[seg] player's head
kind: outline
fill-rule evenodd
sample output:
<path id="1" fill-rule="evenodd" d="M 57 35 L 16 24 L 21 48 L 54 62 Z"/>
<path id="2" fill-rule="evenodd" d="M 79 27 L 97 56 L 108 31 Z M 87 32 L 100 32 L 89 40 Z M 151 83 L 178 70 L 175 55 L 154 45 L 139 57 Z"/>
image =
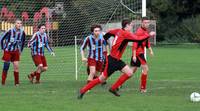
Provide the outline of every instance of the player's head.
<path id="1" fill-rule="evenodd" d="M 16 19 L 15 22 L 15 27 L 16 29 L 20 29 L 22 26 L 22 21 L 20 19 Z"/>
<path id="2" fill-rule="evenodd" d="M 133 26 L 133 22 L 129 19 L 124 19 L 123 21 L 122 19 L 121 26 L 122 24 L 122 29 L 129 31 L 131 31 Z"/>
<path id="3" fill-rule="evenodd" d="M 101 33 L 102 29 L 101 25 L 95 24 L 91 26 L 91 32 L 96 36 L 97 36 Z"/>
<path id="4" fill-rule="evenodd" d="M 148 17 L 142 17 L 142 22 L 141 26 L 146 29 L 149 28 L 150 21 Z"/>
<path id="5" fill-rule="evenodd" d="M 41 34 L 45 33 L 46 29 L 46 28 L 45 24 L 39 24 L 38 27 L 39 31 Z"/>

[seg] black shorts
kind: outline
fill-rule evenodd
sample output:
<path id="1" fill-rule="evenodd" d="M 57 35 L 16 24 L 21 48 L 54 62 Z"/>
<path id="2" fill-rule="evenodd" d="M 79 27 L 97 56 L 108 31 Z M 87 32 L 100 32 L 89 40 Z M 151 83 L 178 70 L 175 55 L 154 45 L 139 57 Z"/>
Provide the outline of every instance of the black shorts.
<path id="1" fill-rule="evenodd" d="M 136 62 L 133 61 L 132 56 L 131 59 L 130 65 L 133 67 L 140 67 L 141 65 L 145 65 L 146 64 L 146 60 L 144 54 L 139 54 L 141 55 L 136 56 Z"/>
<path id="2" fill-rule="evenodd" d="M 107 58 L 105 63 L 104 74 L 105 77 L 109 77 L 111 75 L 116 71 L 121 70 L 126 66 L 125 62 L 124 62 L 121 60 L 117 60 L 117 59 L 112 57 L 112 56 L 109 55 Z"/>

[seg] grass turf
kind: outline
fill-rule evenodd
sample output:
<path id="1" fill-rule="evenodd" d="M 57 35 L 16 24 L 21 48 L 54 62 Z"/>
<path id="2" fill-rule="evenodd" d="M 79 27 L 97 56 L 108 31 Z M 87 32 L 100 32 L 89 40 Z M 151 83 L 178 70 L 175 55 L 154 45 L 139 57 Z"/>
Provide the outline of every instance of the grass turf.
<path id="1" fill-rule="evenodd" d="M 128 81 L 125 83 L 120 91 L 122 97 L 115 97 L 107 91 L 110 85 L 116 80 L 120 73 L 115 73 L 108 81 L 107 85 L 103 87 L 99 86 L 96 87 L 84 96 L 83 100 L 78 100 L 76 99 L 78 89 L 86 83 L 86 77 L 84 64 L 81 65 L 80 59 L 78 62 L 79 68 L 79 76 L 77 81 L 75 80 L 74 57 L 74 51 L 72 47 L 55 48 L 56 57 L 52 57 L 46 52 L 49 68 L 48 71 L 42 74 L 42 83 L 37 85 L 29 83 L 26 76 L 35 69 L 35 67 L 30 56 L 30 51 L 26 48 L 22 55 L 20 65 L 20 77 L 21 83 L 19 87 L 14 87 L 13 77 L 12 73 L 13 69 L 11 65 L 9 73 L 6 83 L 6 86 L 0 86 L 0 107 L 1 111 L 39 111 L 37 110 L 46 111 L 120 111 L 189 111 L 199 111 L 200 107 L 200 103 L 194 103 L 190 102 L 189 97 L 190 94 L 195 91 L 200 92 L 200 67 L 199 69 L 200 63 L 199 57 L 200 53 L 199 46 L 166 46 L 164 47 L 160 46 L 158 47 L 154 47 L 155 56 L 152 58 L 148 58 L 148 62 L 150 66 L 150 70 L 148 80 L 148 92 L 144 94 L 139 93 L 138 86 L 139 86 L 140 70 Z M 129 64 L 130 57 L 130 49 L 128 49 L 123 59 L 125 61 Z"/>

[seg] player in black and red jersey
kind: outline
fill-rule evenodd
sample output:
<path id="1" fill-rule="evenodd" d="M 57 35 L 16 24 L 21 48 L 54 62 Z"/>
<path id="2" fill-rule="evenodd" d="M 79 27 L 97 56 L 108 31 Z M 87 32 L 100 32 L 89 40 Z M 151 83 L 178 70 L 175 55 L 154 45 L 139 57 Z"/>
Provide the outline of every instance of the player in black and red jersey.
<path id="1" fill-rule="evenodd" d="M 154 36 L 155 34 L 155 32 L 151 32 L 149 37 L 149 34 L 145 34 L 140 36 L 136 36 L 135 34 L 131 33 L 132 27 L 133 27 L 133 23 L 131 22 L 132 21 L 127 19 L 122 21 L 122 29 L 116 29 L 108 31 L 104 36 L 104 39 L 107 40 L 112 36 L 114 36 L 114 41 L 113 39 L 110 55 L 106 57 L 106 63 L 105 68 L 101 75 L 97 78 L 93 80 L 82 88 L 80 90 L 78 95 L 78 99 L 82 99 L 83 95 L 89 90 L 95 86 L 103 82 L 112 74 L 116 71 L 119 70 L 123 73 L 120 77 L 112 86 L 109 90 L 112 93 L 116 96 L 120 96 L 117 91 L 117 88 L 120 86 L 127 80 L 132 76 L 132 71 L 130 67 L 124 63 L 121 59 L 122 55 L 124 52 L 129 41 L 130 42 L 137 42 L 147 40 L 150 36 Z"/>
<path id="2" fill-rule="evenodd" d="M 137 68 L 141 66 L 142 70 L 141 78 L 140 83 L 140 89 L 141 93 L 143 93 L 147 91 L 146 89 L 147 79 L 148 69 L 149 69 L 148 67 L 144 53 L 145 53 L 145 47 L 149 49 L 149 52 L 152 57 L 154 54 L 152 49 L 150 45 L 150 41 L 148 40 L 141 42 L 133 42 L 132 51 L 131 65 L 131 67 L 133 71 L 134 74 L 137 70 Z M 149 29 L 148 31 L 150 21 L 147 17 L 143 17 L 142 20 L 142 22 L 141 27 L 138 28 L 135 33 L 137 35 L 149 34 Z"/>

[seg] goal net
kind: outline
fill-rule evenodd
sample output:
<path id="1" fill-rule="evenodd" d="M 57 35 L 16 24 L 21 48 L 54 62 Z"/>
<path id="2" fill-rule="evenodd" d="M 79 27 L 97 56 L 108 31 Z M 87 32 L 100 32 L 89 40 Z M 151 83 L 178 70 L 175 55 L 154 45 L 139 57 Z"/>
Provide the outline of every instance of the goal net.
<path id="1" fill-rule="evenodd" d="M 90 32 L 90 26 L 97 23 L 102 25 L 104 32 L 110 28 L 117 28 L 121 27 L 120 23 L 123 18 L 129 18 L 135 20 L 141 18 L 142 14 L 142 0 L 58 0 L 45 0 L 41 1 L 37 0 L 18 0 L 8 1 L 4 0 L 6 1 L 0 3 L 1 16 L 0 19 L 0 32 L 1 34 L 10 28 L 14 26 L 14 21 L 18 18 L 22 19 L 23 23 L 23 27 L 27 36 L 26 39 L 26 43 L 37 30 L 37 25 L 42 23 L 46 25 L 47 30 L 47 34 L 49 35 L 51 45 L 55 51 L 56 55 L 55 58 L 49 56 L 46 50 L 46 54 L 49 68 L 47 72 L 45 72 L 52 76 L 51 80 L 55 77 L 60 80 L 64 79 L 62 75 L 72 75 L 68 77 L 78 78 L 82 78 L 86 79 L 86 65 L 81 62 L 80 47 L 83 40 Z M 35 68 L 30 55 L 30 49 L 26 48 L 23 53 L 21 59 L 20 67 L 24 67 L 26 69 L 21 70 L 22 75 L 28 74 L 31 71 L 35 69 Z M 130 59 L 130 55 L 125 54 L 126 58 Z"/>

